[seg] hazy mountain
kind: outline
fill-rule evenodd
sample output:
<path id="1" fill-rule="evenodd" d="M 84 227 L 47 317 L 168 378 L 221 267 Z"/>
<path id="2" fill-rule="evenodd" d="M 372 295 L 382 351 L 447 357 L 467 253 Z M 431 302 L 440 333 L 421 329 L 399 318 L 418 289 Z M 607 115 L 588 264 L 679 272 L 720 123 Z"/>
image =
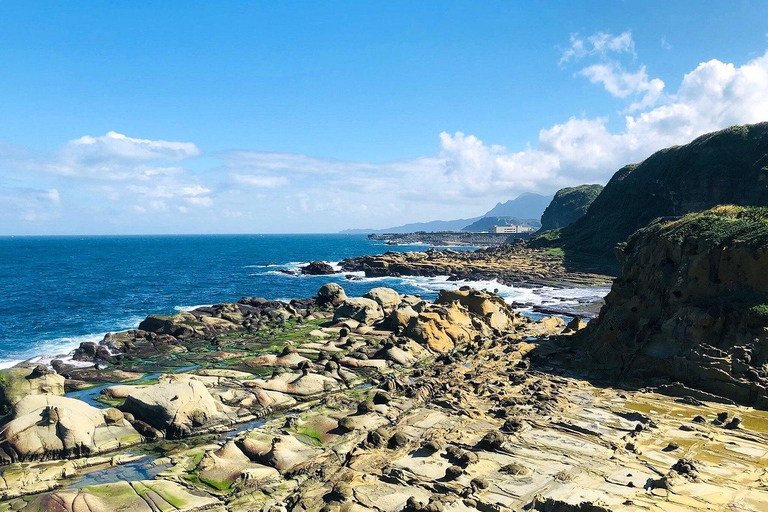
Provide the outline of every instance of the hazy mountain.
<path id="1" fill-rule="evenodd" d="M 503 203 L 499 203 L 484 215 L 484 217 L 515 217 L 521 219 L 540 219 L 543 213 L 554 197 L 552 195 L 547 196 L 531 193 L 524 193 L 516 198 Z"/>
<path id="2" fill-rule="evenodd" d="M 460 231 L 466 226 L 480 219 L 480 217 L 474 217 L 476 218 L 451 220 L 447 221 L 440 220 L 418 223 L 412 223 L 394 227 L 382 229 L 349 229 L 340 232 L 344 234 L 369 234 L 398 233 L 407 233 L 421 231 L 431 232 L 444 231 Z"/>
<path id="3" fill-rule="evenodd" d="M 530 193 L 524 193 L 516 198 L 503 203 L 499 203 L 483 216 L 466 219 L 461 219 L 444 221 L 440 220 L 413 223 L 382 229 L 350 229 L 339 232 L 345 234 L 362 234 L 403 233 L 422 231 L 430 232 L 443 231 L 461 231 L 477 221 L 486 217 L 507 217 L 526 220 L 534 219 L 538 221 L 553 197 Z M 494 221 L 485 221 L 490 227 L 482 230 L 487 230 L 495 224 L 488 224 Z M 477 230 L 473 227 L 472 231 Z"/>

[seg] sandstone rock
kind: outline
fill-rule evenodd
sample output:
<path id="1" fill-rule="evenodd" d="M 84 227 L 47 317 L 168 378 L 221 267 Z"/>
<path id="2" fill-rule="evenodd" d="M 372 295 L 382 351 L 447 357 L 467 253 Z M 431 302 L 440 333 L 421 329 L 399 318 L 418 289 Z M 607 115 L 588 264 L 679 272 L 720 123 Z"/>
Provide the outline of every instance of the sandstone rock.
<path id="1" fill-rule="evenodd" d="M 672 221 L 662 220 L 634 234 L 619 253 L 624 262 L 621 277 L 616 280 L 599 316 L 576 336 L 588 351 L 593 367 L 615 376 L 663 376 L 703 391 L 762 408 L 768 407 L 768 375 L 765 370 L 768 359 L 768 272 L 768 234 L 765 230 L 766 210 L 724 206 Z"/>
<path id="2" fill-rule="evenodd" d="M 10 408 L 16 405 L 20 400 L 29 395 L 51 395 L 64 396 L 64 377 L 46 370 L 41 371 L 36 368 L 11 368 L 0 371 L 0 407 Z"/>
<path id="3" fill-rule="evenodd" d="M 111 412 L 97 409 L 79 400 L 54 395 L 28 395 L 17 402 L 11 420 L 3 426 L 0 432 L 0 458 L 6 461 L 42 460 L 46 459 L 90 455 L 140 443 L 140 436 L 128 422 Z"/>
<path id="4" fill-rule="evenodd" d="M 378 303 L 382 310 L 385 316 L 390 314 L 398 307 L 402 300 L 400 294 L 391 288 L 381 287 L 377 287 L 372 289 L 362 296 L 365 298 L 371 299 Z"/>
<path id="5" fill-rule="evenodd" d="M 340 388 L 340 383 L 334 379 L 321 375 L 310 373 L 306 374 L 284 373 L 265 380 L 255 380 L 254 384 L 264 389 L 285 393 L 290 395 L 309 396 L 320 394 Z"/>
<path id="6" fill-rule="evenodd" d="M 223 412 L 223 405 L 215 400 L 202 382 L 191 379 L 186 381 L 162 383 L 136 390 L 128 395 L 121 409 L 158 429 L 166 431 L 167 437 L 180 437 L 213 427 L 232 424 L 230 418 Z"/>
<path id="7" fill-rule="evenodd" d="M 377 302 L 371 299 L 365 298 L 352 298 L 345 301 L 337 308 L 333 319 L 335 323 L 345 319 L 351 319 L 366 325 L 372 325 L 384 319 L 384 312 Z"/>
<path id="8" fill-rule="evenodd" d="M 123 481 L 93 486 L 82 489 L 59 490 L 52 493 L 34 497 L 20 511 L 25 512 L 156 512 L 161 511 L 190 512 L 208 509 L 220 503 L 217 499 L 204 493 L 189 490 L 177 483 L 164 480 L 144 480 L 129 482 Z"/>
<path id="9" fill-rule="evenodd" d="M 441 290 L 436 301 L 439 304 L 448 304 L 457 301 L 464 306 L 471 312 L 485 319 L 491 328 L 499 330 L 503 330 L 509 327 L 514 321 L 514 313 L 504 301 L 498 296 L 485 291 L 474 290 L 467 288 L 463 288 L 458 290 Z"/>
<path id="10" fill-rule="evenodd" d="M 200 462 L 197 467 L 198 475 L 201 481 L 219 490 L 227 489 L 247 472 L 249 479 L 258 481 L 262 485 L 279 479 L 279 472 L 273 468 L 253 463 L 231 439 L 223 447 L 216 451 L 207 452 Z"/>
<path id="11" fill-rule="evenodd" d="M 281 435 L 273 438 L 270 443 L 260 442 L 250 438 L 246 438 L 242 443 L 243 451 L 252 459 L 281 471 L 289 470 L 313 457 L 316 453 L 315 449 L 304 444 L 293 436 L 287 435 Z"/>

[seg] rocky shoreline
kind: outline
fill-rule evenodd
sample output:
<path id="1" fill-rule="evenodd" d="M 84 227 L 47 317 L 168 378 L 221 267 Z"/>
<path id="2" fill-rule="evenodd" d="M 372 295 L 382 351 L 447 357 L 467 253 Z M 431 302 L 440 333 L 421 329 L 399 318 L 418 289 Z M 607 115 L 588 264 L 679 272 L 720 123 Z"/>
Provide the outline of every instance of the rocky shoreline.
<path id="1" fill-rule="evenodd" d="M 612 276 L 593 272 L 588 270 L 568 268 L 562 253 L 551 249 L 532 249 L 523 241 L 474 251 L 456 251 L 448 249 L 439 250 L 433 249 L 422 252 L 394 252 L 390 251 L 380 255 L 364 256 L 342 260 L 340 264 L 343 272 L 364 272 L 366 277 L 386 277 L 419 276 L 427 277 L 448 276 L 451 281 L 497 280 L 500 284 L 521 286 L 586 287 L 607 287 L 612 283 Z"/>
<path id="2" fill-rule="evenodd" d="M 73 356 L 77 363 L 53 361 L 56 373 L 37 365 L 1 371 L 2 403 L 8 413 L 0 430 L 0 511 L 203 511 L 361 511 L 590 510 L 698 510 L 737 500 L 741 510 L 756 510 L 768 496 L 762 463 L 768 455 L 768 414 L 731 403 L 713 402 L 694 390 L 672 389 L 662 380 L 654 387 L 630 390 L 605 387 L 584 370 L 572 336 L 583 331 L 584 321 L 548 317 L 537 321 L 516 312 L 495 294 L 466 288 L 443 291 L 433 303 L 378 287 L 361 297 L 350 298 L 338 284 L 327 284 L 311 299 L 282 302 L 248 298 L 169 316 L 151 315 L 135 330 L 107 335 L 99 344 L 83 343 Z"/>
<path id="3" fill-rule="evenodd" d="M 435 246 L 467 246 L 490 247 L 502 245 L 514 239 L 526 239 L 530 238 L 530 233 L 511 234 L 481 233 L 453 231 L 449 232 L 423 232 L 407 233 L 373 234 L 367 236 L 369 240 L 383 241 L 390 245 L 400 245 L 423 244 Z"/>

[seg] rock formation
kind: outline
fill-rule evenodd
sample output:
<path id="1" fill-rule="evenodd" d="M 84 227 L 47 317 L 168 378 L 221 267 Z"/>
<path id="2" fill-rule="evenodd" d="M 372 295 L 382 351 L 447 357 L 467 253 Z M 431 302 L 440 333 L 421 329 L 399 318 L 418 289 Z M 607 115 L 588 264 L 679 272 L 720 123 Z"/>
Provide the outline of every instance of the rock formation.
<path id="1" fill-rule="evenodd" d="M 619 252 L 623 265 L 622 276 L 616 280 L 599 317 L 580 333 L 593 366 L 616 376 L 664 376 L 714 394 L 763 408 L 768 406 L 768 209 L 721 206 L 708 211 L 673 220 L 661 220 L 634 234 Z"/>

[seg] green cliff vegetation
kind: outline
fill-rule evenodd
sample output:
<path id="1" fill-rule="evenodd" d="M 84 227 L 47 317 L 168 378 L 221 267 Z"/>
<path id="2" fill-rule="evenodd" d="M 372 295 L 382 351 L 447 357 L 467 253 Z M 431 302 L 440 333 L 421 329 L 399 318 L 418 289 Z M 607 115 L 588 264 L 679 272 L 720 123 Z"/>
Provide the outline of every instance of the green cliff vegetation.
<path id="1" fill-rule="evenodd" d="M 627 239 L 634 232 L 661 217 L 676 217 L 725 204 L 748 206 L 768 206 L 768 122 L 753 125 L 737 126 L 702 136 L 683 146 L 676 146 L 659 151 L 640 163 L 626 166 L 618 171 L 589 207 L 585 215 L 569 226 L 545 233 L 532 241 L 534 246 L 561 247 L 568 258 L 588 256 L 596 259 L 611 260 L 615 245 Z M 702 218 L 700 228 L 707 229 Z"/>
<path id="2" fill-rule="evenodd" d="M 541 218 L 541 232 L 566 227 L 585 215 L 589 207 L 603 189 L 603 185 L 593 184 L 591 185 L 585 185 L 563 188 L 556 193 L 552 201 L 544 212 Z"/>

